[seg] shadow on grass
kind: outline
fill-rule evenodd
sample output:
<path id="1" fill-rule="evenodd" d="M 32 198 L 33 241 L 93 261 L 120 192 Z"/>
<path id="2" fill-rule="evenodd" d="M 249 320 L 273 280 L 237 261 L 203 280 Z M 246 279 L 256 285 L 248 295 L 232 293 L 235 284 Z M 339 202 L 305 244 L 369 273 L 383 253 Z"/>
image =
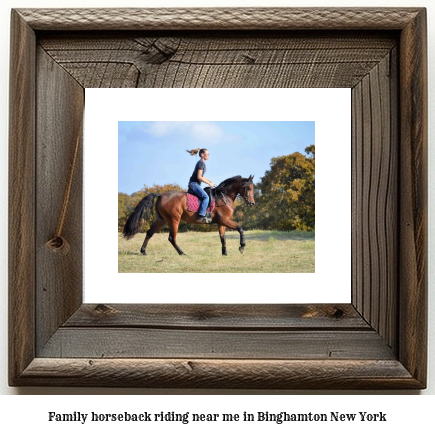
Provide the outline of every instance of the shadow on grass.
<path id="1" fill-rule="evenodd" d="M 267 242 L 280 241 L 290 240 L 295 241 L 315 241 L 315 232 L 310 232 L 292 231 L 288 232 L 280 231 L 274 231 L 257 233 L 254 229 L 253 231 L 244 231 L 246 240 L 250 240 Z M 239 234 L 234 231 L 228 232 L 227 231 L 227 238 L 239 238 Z"/>

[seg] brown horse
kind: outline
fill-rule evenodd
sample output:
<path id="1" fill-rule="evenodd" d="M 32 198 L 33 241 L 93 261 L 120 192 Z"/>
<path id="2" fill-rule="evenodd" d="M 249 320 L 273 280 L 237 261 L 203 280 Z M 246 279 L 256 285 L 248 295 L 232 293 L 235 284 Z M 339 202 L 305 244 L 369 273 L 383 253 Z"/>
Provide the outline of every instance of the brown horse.
<path id="1" fill-rule="evenodd" d="M 152 193 L 143 198 L 136 207 L 128 219 L 123 230 L 123 236 L 128 240 L 140 231 L 144 214 L 152 209 L 155 197 L 157 200 L 155 204 L 156 219 L 147 232 L 145 239 L 140 251 L 144 255 L 146 255 L 146 248 L 151 237 L 167 223 L 169 227 L 169 240 L 179 254 L 184 254 L 177 244 L 176 239 L 180 220 L 190 223 L 196 223 L 198 219 L 198 212 L 192 212 L 187 209 L 187 192 L 170 191 L 160 194 Z M 227 255 L 225 234 L 226 228 L 235 229 L 240 233 L 240 244 L 239 251 L 243 254 L 245 243 L 244 231 L 239 225 L 231 220 L 234 210 L 234 201 L 239 194 L 250 206 L 255 205 L 254 194 L 253 175 L 248 178 L 237 176 L 228 179 L 219 184 L 215 189 L 216 197 L 216 203 L 212 215 L 212 222 L 218 225 L 222 248 L 222 255 Z"/>

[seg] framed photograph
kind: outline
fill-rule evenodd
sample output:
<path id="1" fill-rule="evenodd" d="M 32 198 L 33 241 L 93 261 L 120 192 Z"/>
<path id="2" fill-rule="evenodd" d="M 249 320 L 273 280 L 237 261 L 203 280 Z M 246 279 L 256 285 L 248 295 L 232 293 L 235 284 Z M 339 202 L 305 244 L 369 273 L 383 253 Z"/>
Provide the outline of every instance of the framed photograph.
<path id="1" fill-rule="evenodd" d="M 11 386 L 74 386 L 284 389 L 419 389 L 427 387 L 427 79 L 426 12 L 424 8 L 365 9 L 343 8 L 267 9 L 16 9 L 11 15 L 9 261 L 9 381 Z M 295 90 L 336 89 L 350 93 L 350 105 L 341 127 L 349 132 L 347 164 L 329 163 L 330 209 L 343 224 L 334 237 L 344 237 L 349 224 L 350 249 L 344 260 L 332 254 L 334 269 L 325 266 L 327 280 L 319 279 L 314 285 L 326 294 L 338 281 L 346 283 L 349 302 L 315 300 L 296 302 L 286 298 L 284 278 L 282 299 L 273 298 L 273 273 L 260 273 L 255 292 L 262 294 L 261 298 L 247 298 L 218 300 L 164 296 L 161 300 L 149 298 L 146 291 L 140 301 L 120 301 L 99 295 L 87 300 L 93 285 L 104 295 L 104 274 L 121 274 L 113 263 L 93 259 L 104 236 L 117 238 L 116 231 L 90 230 L 86 219 L 113 220 L 113 204 L 101 197 L 89 202 L 85 198 L 93 171 L 101 175 L 101 191 L 110 185 L 114 174 L 105 161 L 112 146 L 100 136 L 90 140 L 87 135 L 94 123 L 110 130 L 121 121 L 246 121 L 245 117 L 185 118 L 178 108 L 176 117 L 110 118 L 102 113 L 88 117 L 93 91 L 101 101 L 122 89 L 137 93 L 148 111 L 163 101 L 165 106 L 178 105 L 176 92 L 234 92 L 226 104 L 234 106 L 240 98 L 250 98 L 263 90 L 276 94 L 271 110 L 280 109 L 273 121 L 292 121 L 283 100 Z M 154 278 L 147 290 L 166 291 L 171 283 L 160 273 L 143 273 Z M 330 137 L 318 151 L 326 154 L 335 150 Z M 335 174 L 349 173 L 349 182 L 331 182 Z M 114 293 L 126 293 L 126 286 L 113 280 Z M 311 103 L 326 112 L 330 107 L 313 98 Z M 349 203 L 341 213 L 334 206 L 345 198 Z M 322 260 L 316 256 L 314 277 L 322 268 Z M 307 283 L 302 279 L 293 285 L 302 293 Z M 317 238 L 316 249 L 329 247 Z M 97 149 L 96 157 L 87 157 L 91 148 Z M 249 235 L 243 257 L 249 256 Z M 262 98 L 251 101 L 262 109 Z M 94 202 L 100 205 L 99 209 L 87 205 Z M 108 87 L 106 96 L 97 92 Z M 236 250 L 233 261 L 242 256 Z M 107 249 L 100 247 L 103 259 Z"/>
<path id="2" fill-rule="evenodd" d="M 351 94 L 350 89 L 230 89 L 96 89 L 85 90 L 86 103 L 84 145 L 84 161 L 100 162 L 104 143 L 104 164 L 84 164 L 86 187 L 84 191 L 84 303 L 224 303 L 228 304 L 265 303 L 351 303 Z M 169 224 L 158 228 L 149 240 L 145 258 L 142 254 L 143 244 L 152 225 L 158 218 L 155 210 L 157 198 L 149 202 L 150 211 L 138 234 L 125 238 L 124 233 L 127 221 L 145 197 L 177 190 L 175 206 L 183 206 L 190 176 L 199 158 L 185 151 L 202 146 L 208 148 L 207 176 L 218 185 L 238 176 L 253 177 L 255 206 L 250 206 L 241 197 L 231 201 L 234 213 L 228 220 L 222 248 L 218 224 L 205 225 L 189 224 L 182 219 L 178 222 L 176 241 L 183 253 L 181 257 L 169 240 Z M 240 235 L 236 230 L 230 231 L 233 222 L 242 227 L 246 245 L 240 254 Z M 301 206 L 291 214 L 288 210 L 296 194 L 301 196 Z M 229 209 L 223 199 L 215 209 L 219 216 Z M 336 199 L 331 213 L 331 191 L 339 185 Z M 298 176 L 290 188 L 287 179 L 291 171 Z M 276 191 L 266 192 L 268 182 L 274 182 Z M 300 188 L 301 182 L 311 182 L 306 190 Z M 96 243 L 93 234 L 108 234 L 99 237 Z M 198 276 L 210 272 L 210 279 Z M 341 170 L 331 171 L 335 163 Z M 118 236 L 112 229 L 118 225 Z M 283 202 L 283 187 L 287 195 Z M 118 177 L 106 175 L 117 172 Z M 277 186 L 284 179 L 284 187 Z"/>

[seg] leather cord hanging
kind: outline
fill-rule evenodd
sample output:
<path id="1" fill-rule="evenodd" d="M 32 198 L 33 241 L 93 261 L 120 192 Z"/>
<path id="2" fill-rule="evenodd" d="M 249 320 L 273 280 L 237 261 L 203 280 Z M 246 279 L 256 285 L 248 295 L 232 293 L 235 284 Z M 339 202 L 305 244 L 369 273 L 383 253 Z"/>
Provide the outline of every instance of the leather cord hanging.
<path id="1" fill-rule="evenodd" d="M 62 234 L 67 212 L 70 196 L 74 175 L 75 170 L 76 168 L 78 152 L 80 144 L 80 134 L 78 134 L 68 177 L 64 192 L 63 200 L 60 214 L 58 222 L 56 229 L 55 234 L 52 238 L 45 243 L 46 248 L 50 251 L 54 253 L 61 253 L 65 255 L 69 254 L 70 248 L 70 244 Z"/>

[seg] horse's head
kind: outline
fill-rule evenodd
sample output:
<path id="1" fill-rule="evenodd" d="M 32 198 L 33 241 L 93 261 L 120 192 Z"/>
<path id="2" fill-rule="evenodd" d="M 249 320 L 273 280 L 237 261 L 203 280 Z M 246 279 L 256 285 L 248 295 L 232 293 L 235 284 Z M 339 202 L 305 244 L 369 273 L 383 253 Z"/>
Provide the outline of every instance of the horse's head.
<path id="1" fill-rule="evenodd" d="M 248 178 L 244 178 L 238 175 L 231 178 L 229 178 L 219 184 L 216 189 L 219 192 L 223 192 L 228 195 L 232 196 L 233 200 L 239 195 L 246 200 L 247 204 L 251 206 L 255 205 L 254 194 L 254 187 L 253 180 L 254 176 L 252 175 Z"/>
<path id="2" fill-rule="evenodd" d="M 242 179 L 241 185 L 240 188 L 239 193 L 247 203 L 250 207 L 255 205 L 254 194 L 254 186 L 253 181 L 254 175 L 250 175 L 250 177 L 246 179 Z"/>

